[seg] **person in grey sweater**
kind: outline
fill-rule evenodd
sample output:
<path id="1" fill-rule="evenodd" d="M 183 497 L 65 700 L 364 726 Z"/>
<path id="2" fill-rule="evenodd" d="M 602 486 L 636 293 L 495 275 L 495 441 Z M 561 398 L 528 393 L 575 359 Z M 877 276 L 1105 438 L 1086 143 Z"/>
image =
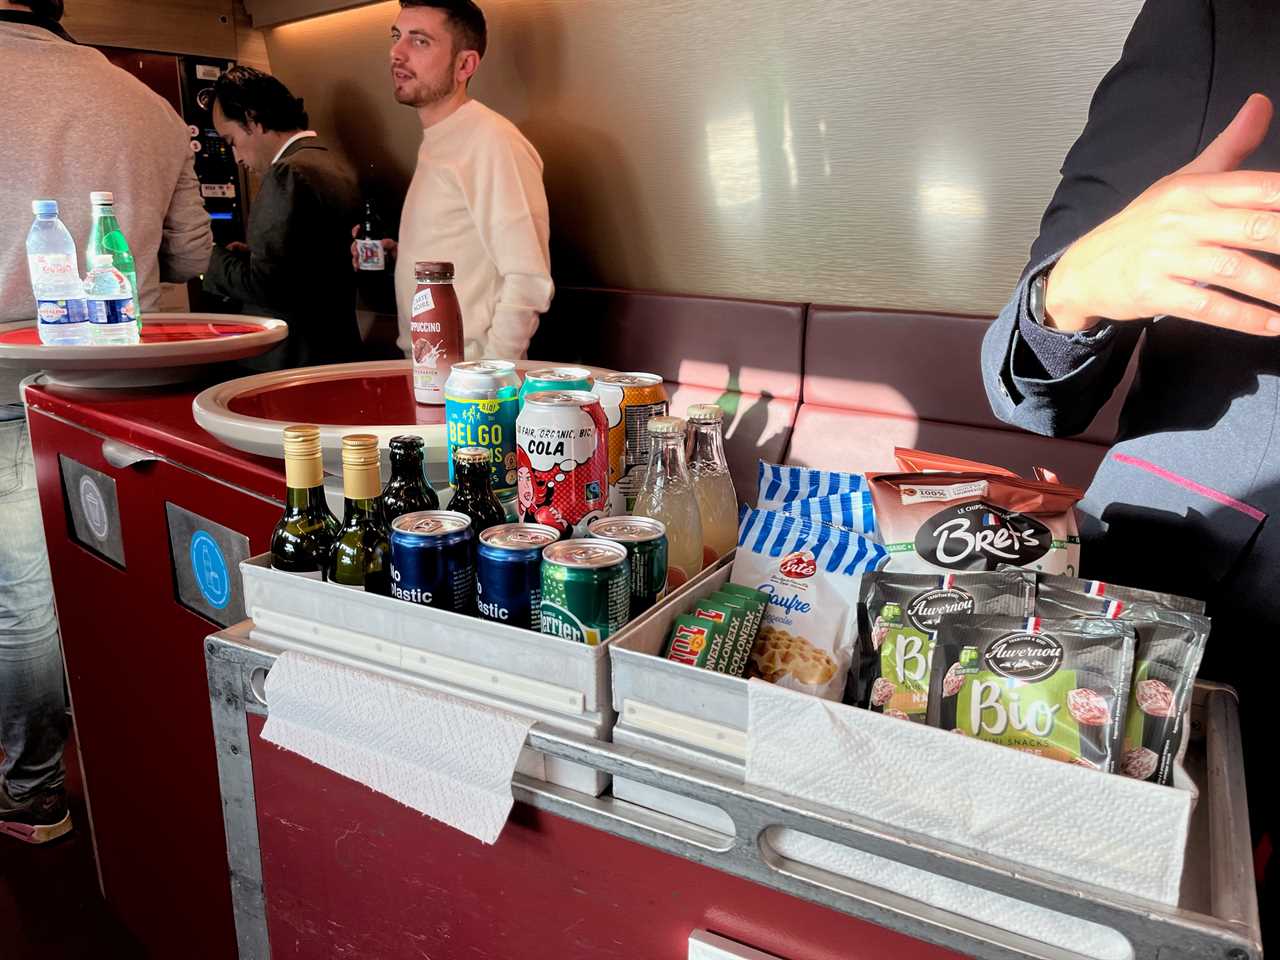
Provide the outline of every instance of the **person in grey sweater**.
<path id="1" fill-rule="evenodd" d="M 1280 609 L 1280 364 L 1280 126 L 1270 122 L 1280 83 L 1272 58 L 1280 42 L 1280 14 L 1269 0 L 1147 0 L 1121 54 L 1095 93 L 1086 127 L 1069 153 L 1019 286 L 986 335 L 981 363 L 993 412 L 1011 424 L 1048 436 L 1065 436 L 1084 431 L 1121 382 L 1135 354 L 1138 374 L 1125 400 L 1119 432 L 1080 506 L 1083 576 L 1185 594 L 1206 600 L 1215 622 L 1200 675 L 1231 683 L 1240 695 L 1251 810 L 1256 833 L 1276 834 L 1272 674 Z M 1277 880 L 1264 893 L 1275 901 Z"/>
<path id="2" fill-rule="evenodd" d="M 155 306 L 161 280 L 183 282 L 206 268 L 212 243 L 210 224 L 198 191 L 185 125 L 167 102 L 90 47 L 78 45 L 61 29 L 62 0 L 0 1 L 0 59 L 4 72 L 0 101 L 5 147 L 0 159 L 0 321 L 34 320 L 35 310 L 23 240 L 32 220 L 31 201 L 38 198 L 58 199 L 63 220 L 80 245 L 87 239 L 91 218 L 89 191 L 110 190 L 134 256 L 144 310 Z M 62 753 L 67 732 L 59 640 L 32 462 L 17 377 L 0 369 L 0 754 L 0 833 L 39 843 L 71 829 L 63 786 Z"/>
<path id="3" fill-rule="evenodd" d="M 205 290 L 238 301 L 246 312 L 284 318 L 289 326 L 289 339 L 266 354 L 243 363 L 252 369 L 263 371 L 356 360 L 362 347 L 355 314 L 355 278 L 349 267 L 350 224 L 359 219 L 361 205 L 354 173 L 346 162 L 325 148 L 314 131 L 307 129 L 308 119 L 302 103 L 278 79 L 249 67 L 236 66 L 223 73 L 214 87 L 213 123 L 218 132 L 231 147 L 238 161 L 263 179 L 252 206 L 246 243 L 215 247 L 204 281 Z"/>

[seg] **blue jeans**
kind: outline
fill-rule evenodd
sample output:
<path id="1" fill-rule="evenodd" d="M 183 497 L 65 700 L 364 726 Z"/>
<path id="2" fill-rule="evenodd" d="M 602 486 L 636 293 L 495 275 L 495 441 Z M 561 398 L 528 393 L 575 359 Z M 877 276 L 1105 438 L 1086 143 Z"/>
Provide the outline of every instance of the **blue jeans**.
<path id="1" fill-rule="evenodd" d="M 21 800 L 35 791 L 62 786 L 64 778 L 62 755 L 67 733 L 62 661 L 49 566 L 35 484 L 35 474 L 25 419 L 5 419 L 22 413 L 20 408 L 0 406 L 0 753 L 0 778 L 11 796 Z"/>

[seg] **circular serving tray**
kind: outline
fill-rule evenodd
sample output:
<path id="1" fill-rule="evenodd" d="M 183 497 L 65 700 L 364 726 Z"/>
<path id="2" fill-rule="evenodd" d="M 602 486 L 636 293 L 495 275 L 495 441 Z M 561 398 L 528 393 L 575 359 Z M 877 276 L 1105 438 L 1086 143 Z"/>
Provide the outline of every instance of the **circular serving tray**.
<path id="1" fill-rule="evenodd" d="M 341 437 L 356 432 L 375 434 L 383 451 L 394 436 L 413 433 L 423 437 L 434 476 L 436 465 L 444 463 L 447 445 L 444 405 L 417 405 L 413 394 L 411 361 L 391 360 L 320 366 L 260 374 L 215 385 L 201 392 L 193 401 L 193 417 L 199 425 L 226 444 L 244 452 L 279 459 L 282 455 L 282 430 L 290 424 L 307 423 L 319 425 L 326 471 L 336 475 L 341 473 Z M 523 360 L 515 363 L 519 372 L 564 364 Z M 610 372 L 601 368 L 586 367 L 593 375 Z"/>
<path id="2" fill-rule="evenodd" d="M 0 366 L 28 374 L 43 371 L 48 382 L 75 387 L 120 388 L 176 383 L 198 377 L 202 368 L 215 364 L 260 355 L 288 337 L 287 323 L 278 319 L 243 315 L 152 313 L 144 315 L 140 344 L 63 346 L 42 344 L 33 320 L 0 324 Z"/>

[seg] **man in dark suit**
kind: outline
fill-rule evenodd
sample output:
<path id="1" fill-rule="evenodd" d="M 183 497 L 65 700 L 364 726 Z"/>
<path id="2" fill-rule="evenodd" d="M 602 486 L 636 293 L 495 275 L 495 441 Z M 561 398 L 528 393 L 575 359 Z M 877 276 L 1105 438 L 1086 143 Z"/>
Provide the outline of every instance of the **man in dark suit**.
<path id="1" fill-rule="evenodd" d="M 278 79 L 251 68 L 236 65 L 221 76 L 214 87 L 213 123 L 218 132 L 232 148 L 238 161 L 261 178 L 261 186 L 252 203 L 247 242 L 215 248 L 204 281 L 205 290 L 241 302 L 246 313 L 279 317 L 289 322 L 289 339 L 261 358 L 245 362 L 256 370 L 272 370 L 358 359 L 360 340 L 355 314 L 355 281 L 349 266 L 350 224 L 360 217 L 359 191 L 351 169 L 322 145 L 314 131 L 307 129 L 308 118 L 302 104 Z"/>
<path id="2" fill-rule="evenodd" d="M 1184 593 L 1206 599 L 1215 624 L 1200 676 L 1232 683 L 1240 694 L 1254 831 L 1277 834 L 1272 703 L 1280 616 L 1280 396 L 1280 221 L 1280 125 L 1272 126 L 1272 102 L 1280 91 L 1273 55 L 1280 46 L 1280 14 L 1269 0 L 1148 0 L 1117 63 L 1096 91 L 1086 128 L 1069 153 L 1019 287 L 985 337 L 983 375 L 994 412 L 1008 422 L 1045 435 L 1069 435 L 1084 430 L 1117 387 L 1135 351 L 1139 372 L 1125 403 L 1118 436 L 1081 504 L 1082 562 L 1087 577 Z M 1264 895 L 1274 902 L 1276 881 Z"/>

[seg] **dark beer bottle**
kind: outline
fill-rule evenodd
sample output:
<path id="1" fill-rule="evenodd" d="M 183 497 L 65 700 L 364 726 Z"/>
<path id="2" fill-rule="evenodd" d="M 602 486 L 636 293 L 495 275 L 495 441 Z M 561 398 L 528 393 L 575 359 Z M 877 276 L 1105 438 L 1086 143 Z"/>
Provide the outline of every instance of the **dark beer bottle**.
<path id="1" fill-rule="evenodd" d="M 315 579 L 323 578 L 331 549 L 340 525 L 329 509 L 325 499 L 322 454 L 319 429 L 312 425 L 296 425 L 284 429 L 284 450 L 287 488 L 285 512 L 272 534 L 270 550 L 271 564 L 276 569 Z"/>
<path id="2" fill-rule="evenodd" d="M 391 475 L 382 492 L 383 516 L 389 525 L 398 517 L 408 513 L 439 509 L 439 498 L 426 479 L 424 443 L 421 437 L 414 436 L 399 436 L 390 440 Z"/>
<path id="3" fill-rule="evenodd" d="M 350 435 L 343 438 L 344 519 L 330 555 L 327 578 L 340 585 L 390 596 L 390 550 L 387 524 L 383 516 L 380 494 L 380 467 L 377 437 L 370 435 Z"/>
<path id="4" fill-rule="evenodd" d="M 474 535 L 478 543 L 480 533 L 487 528 L 507 522 L 506 512 L 492 488 L 491 475 L 492 452 L 486 447 L 457 447 L 453 452 L 454 464 L 455 493 L 449 504 L 449 510 L 466 514 L 472 521 Z"/>
<path id="5" fill-rule="evenodd" d="M 382 242 L 384 232 L 372 201 L 367 201 L 365 205 L 365 216 L 358 233 L 356 245 L 358 266 L 361 271 L 385 271 L 385 252 Z"/>

